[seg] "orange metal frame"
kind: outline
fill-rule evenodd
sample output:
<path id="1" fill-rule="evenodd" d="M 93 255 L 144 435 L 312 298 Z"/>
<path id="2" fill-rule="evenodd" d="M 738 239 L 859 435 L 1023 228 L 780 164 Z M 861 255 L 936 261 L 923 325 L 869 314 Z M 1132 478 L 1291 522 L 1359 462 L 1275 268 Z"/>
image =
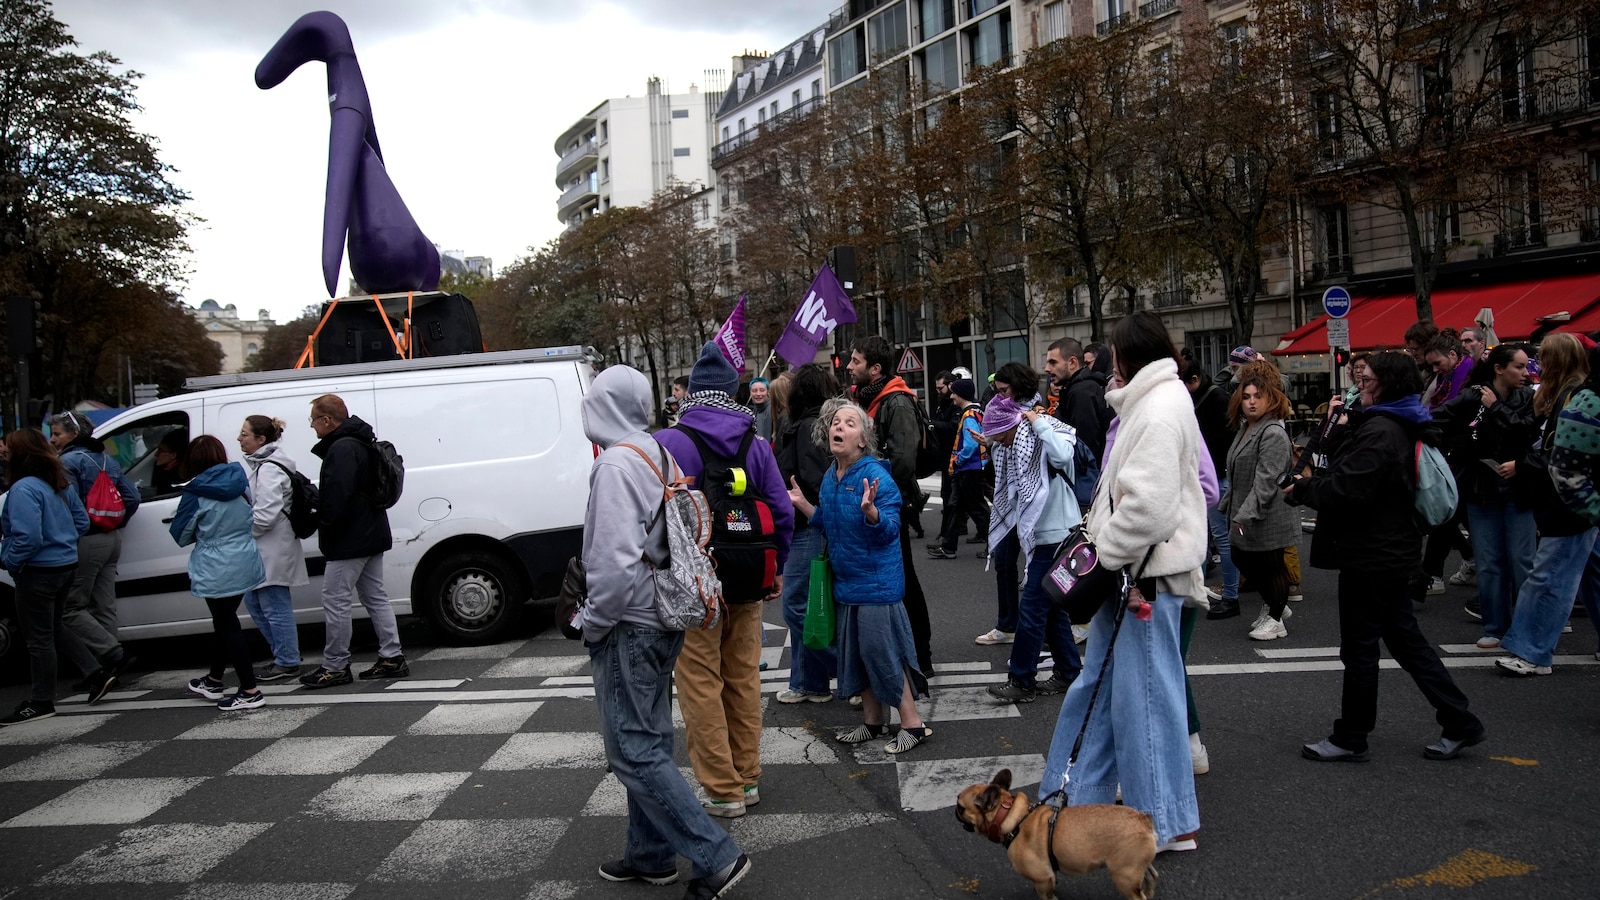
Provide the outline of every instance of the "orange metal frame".
<path id="1" fill-rule="evenodd" d="M 360 302 L 364 299 L 370 299 L 374 304 L 396 348 L 399 358 L 412 359 L 413 342 L 412 325 L 414 306 L 414 292 L 407 292 L 406 312 L 401 331 L 397 333 L 390 322 L 381 300 L 377 295 L 371 295 L 367 298 L 336 298 L 330 301 L 316 327 L 307 339 L 306 345 L 293 368 L 315 367 L 315 342 L 335 308 L 343 301 Z"/>

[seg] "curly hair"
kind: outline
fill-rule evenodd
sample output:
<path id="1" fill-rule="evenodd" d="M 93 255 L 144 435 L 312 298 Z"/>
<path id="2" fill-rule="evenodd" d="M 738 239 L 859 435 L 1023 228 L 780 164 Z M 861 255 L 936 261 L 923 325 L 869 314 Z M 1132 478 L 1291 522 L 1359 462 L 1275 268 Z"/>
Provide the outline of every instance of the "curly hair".
<path id="1" fill-rule="evenodd" d="M 829 432 L 835 416 L 842 410 L 854 410 L 862 422 L 862 431 L 867 444 L 863 455 L 878 457 L 875 422 L 858 403 L 847 397 L 835 397 L 824 402 L 819 416 L 813 430 L 813 441 L 825 447 L 829 446 Z"/>
<path id="2" fill-rule="evenodd" d="M 1238 427 L 1243 420 L 1242 404 L 1245 388 L 1253 386 L 1257 389 L 1259 397 L 1265 402 L 1266 408 L 1263 418 L 1272 419 L 1287 419 L 1293 414 L 1293 407 L 1281 388 L 1281 380 L 1277 377 L 1276 370 L 1268 364 L 1271 374 L 1265 374 L 1258 369 L 1250 371 L 1258 362 L 1249 363 L 1241 373 L 1240 385 L 1230 398 L 1228 408 L 1228 419 L 1230 427 Z"/>

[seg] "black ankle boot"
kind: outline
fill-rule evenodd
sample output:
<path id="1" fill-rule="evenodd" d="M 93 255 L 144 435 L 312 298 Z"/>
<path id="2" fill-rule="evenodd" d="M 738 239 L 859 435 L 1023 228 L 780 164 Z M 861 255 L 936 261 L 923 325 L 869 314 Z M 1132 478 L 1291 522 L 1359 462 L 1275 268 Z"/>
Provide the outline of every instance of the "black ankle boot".
<path id="1" fill-rule="evenodd" d="M 1212 600 L 1210 608 L 1205 618 L 1213 620 L 1232 618 L 1240 615 L 1240 608 L 1237 599 L 1224 599 L 1220 600 Z"/>

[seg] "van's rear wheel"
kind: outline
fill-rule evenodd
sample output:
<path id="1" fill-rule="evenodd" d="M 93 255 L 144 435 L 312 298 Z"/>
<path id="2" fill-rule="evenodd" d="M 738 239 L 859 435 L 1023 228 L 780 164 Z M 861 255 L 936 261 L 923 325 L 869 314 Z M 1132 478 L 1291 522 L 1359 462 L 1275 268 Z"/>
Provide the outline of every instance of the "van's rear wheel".
<path id="1" fill-rule="evenodd" d="M 462 551 L 448 555 L 432 566 L 424 584 L 422 600 L 424 614 L 454 642 L 469 644 L 493 643 L 508 637 L 519 619 L 523 598 L 519 596 L 520 582 L 513 568 L 493 554 L 480 551 Z"/>

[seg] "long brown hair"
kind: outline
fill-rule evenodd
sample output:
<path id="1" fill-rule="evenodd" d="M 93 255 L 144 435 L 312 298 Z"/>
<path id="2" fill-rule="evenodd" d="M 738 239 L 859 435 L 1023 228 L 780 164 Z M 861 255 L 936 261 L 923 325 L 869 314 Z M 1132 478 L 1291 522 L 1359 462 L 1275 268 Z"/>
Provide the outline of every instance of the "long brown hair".
<path id="1" fill-rule="evenodd" d="M 1581 385 L 1589 375 L 1588 356 L 1579 340 L 1572 334 L 1559 332 L 1546 336 L 1539 349 L 1541 381 L 1534 398 L 1534 411 L 1538 417 L 1547 417 L 1560 411 L 1556 405 L 1562 397 Z"/>
<path id="2" fill-rule="evenodd" d="M 49 441 L 39 431 L 29 428 L 15 430 L 5 437 L 5 444 L 9 457 L 6 473 L 8 486 L 13 486 L 26 477 L 36 477 L 59 492 L 70 484 L 64 468 Z"/>

